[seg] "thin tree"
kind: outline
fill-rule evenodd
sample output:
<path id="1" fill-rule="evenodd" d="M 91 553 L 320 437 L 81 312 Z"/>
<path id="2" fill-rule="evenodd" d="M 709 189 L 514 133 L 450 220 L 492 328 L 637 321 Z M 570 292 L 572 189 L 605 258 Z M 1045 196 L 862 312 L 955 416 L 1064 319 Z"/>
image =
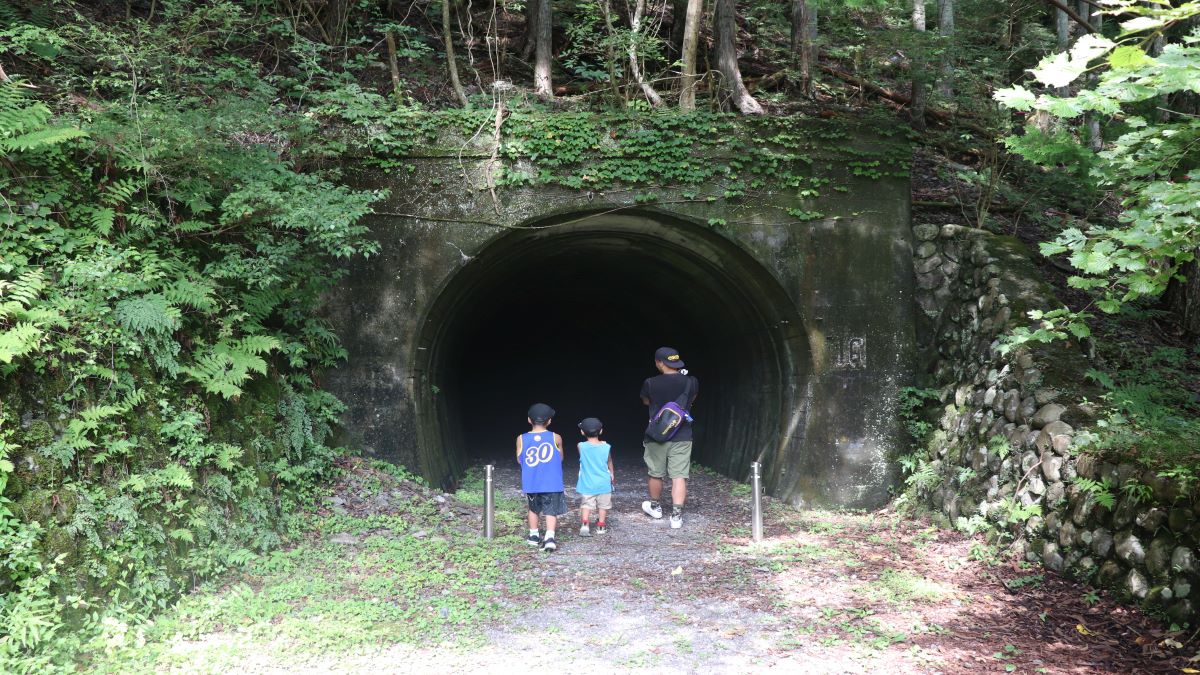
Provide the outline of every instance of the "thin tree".
<path id="1" fill-rule="evenodd" d="M 628 47 L 628 55 L 630 67 L 630 73 L 636 81 L 652 107 L 660 107 L 664 101 L 651 84 L 644 79 L 637 48 L 645 7 L 645 0 L 636 0 L 630 20 L 630 35 Z"/>
<path id="2" fill-rule="evenodd" d="M 682 72 L 679 104 L 682 111 L 691 111 L 695 109 L 695 94 L 697 51 L 702 12 L 703 0 L 688 0 L 682 43 Z"/>
<path id="3" fill-rule="evenodd" d="M 925 48 L 924 35 L 926 31 L 926 19 L 925 0 L 912 0 L 911 22 L 912 28 L 917 34 L 917 43 L 913 51 L 913 57 L 910 62 L 912 71 L 911 90 L 911 103 L 912 125 L 917 131 L 924 131 L 926 127 L 925 120 L 926 92 L 925 81 Z"/>
<path id="4" fill-rule="evenodd" d="M 1068 14 L 1065 9 L 1056 7 L 1055 12 L 1056 41 L 1055 48 L 1055 53 L 1062 53 L 1068 51 L 1070 42 L 1070 23 Z M 1067 86 L 1057 89 L 1056 94 L 1064 97 L 1069 95 L 1069 90 Z"/>
<path id="5" fill-rule="evenodd" d="M 442 0 L 442 33 L 450 82 L 457 98 L 463 107 L 469 107 L 469 103 L 459 77 L 451 30 L 451 13 L 450 9 L 451 0 Z M 390 30 L 387 35 L 390 50 L 394 51 L 394 45 Z"/>
<path id="6" fill-rule="evenodd" d="M 534 90 L 537 95 L 548 100 L 553 97 L 553 91 L 551 73 L 552 27 L 551 0 L 539 0 L 537 10 L 535 28 Z"/>
<path id="7" fill-rule="evenodd" d="M 526 22 L 522 46 L 520 52 L 520 58 L 524 61 L 528 62 L 533 56 L 536 43 L 538 8 L 539 0 L 527 0 L 524 9 L 524 14 Z"/>
<path id="8" fill-rule="evenodd" d="M 938 0 L 938 32 L 942 39 L 942 51 L 940 75 L 938 85 L 939 94 L 947 98 L 953 97 L 953 85 L 954 65 L 953 50 L 951 44 L 955 31 L 954 0 Z"/>
<path id="9" fill-rule="evenodd" d="M 736 40 L 736 11 L 734 0 L 716 0 L 714 15 L 715 53 L 718 70 L 721 74 L 723 87 L 729 91 L 734 105 L 742 114 L 763 114 L 763 108 L 747 89 L 742 79 L 737 61 Z"/>
<path id="10" fill-rule="evenodd" d="M 1086 126 L 1088 131 L 1088 145 L 1094 152 L 1098 152 L 1102 149 L 1103 145 L 1099 116 L 1094 112 L 1089 112 L 1085 117 Z M 1093 32 L 1099 34 L 1102 27 L 1103 16 L 1098 9 L 1093 9 L 1086 0 L 1078 0 L 1079 13 L 1090 19 L 1090 26 Z M 1093 73 L 1087 77 L 1093 87 L 1097 81 L 1097 74 Z"/>
<path id="11" fill-rule="evenodd" d="M 816 66 L 817 54 L 816 42 L 818 17 L 816 8 L 806 0 L 793 0 L 791 16 L 791 50 L 796 67 L 799 72 L 799 90 L 802 96 L 812 98 L 815 93 L 815 81 L 813 75 Z"/>

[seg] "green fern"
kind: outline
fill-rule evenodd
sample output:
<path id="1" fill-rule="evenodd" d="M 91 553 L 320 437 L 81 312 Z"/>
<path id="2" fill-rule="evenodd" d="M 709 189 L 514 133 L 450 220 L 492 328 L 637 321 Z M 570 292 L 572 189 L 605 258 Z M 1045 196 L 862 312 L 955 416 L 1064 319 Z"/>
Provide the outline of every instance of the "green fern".
<path id="1" fill-rule="evenodd" d="M 172 305 L 163 294 L 151 293 L 142 296 L 121 300 L 116 307 L 116 317 L 121 326 L 140 335 L 169 333 L 179 329 L 181 317 L 180 310 Z"/>
<path id="2" fill-rule="evenodd" d="M 37 349 L 44 336 L 44 330 L 31 323 L 26 322 L 17 324 L 11 328 L 0 333 L 0 361 L 6 364 L 11 363 L 14 359 L 30 353 Z"/>
<path id="3" fill-rule="evenodd" d="M 187 306 L 200 311 L 211 311 L 216 304 L 213 298 L 215 287 L 212 283 L 206 280 L 196 280 L 185 278 L 180 278 L 162 290 L 163 294 L 171 304 L 179 306 Z"/>
<path id="4" fill-rule="evenodd" d="M 38 102 L 30 102 L 17 81 L 0 82 L 0 153 L 8 154 L 35 150 L 58 144 L 73 139 L 86 136 L 86 132 L 76 128 L 47 126 L 51 117 L 51 111 L 45 104 Z"/>
<path id="5" fill-rule="evenodd" d="M 260 355 L 278 349 L 280 345 L 278 340 L 270 336 L 256 335 L 233 341 L 222 341 L 197 358 L 194 365 L 181 368 L 181 372 L 188 374 L 208 392 L 218 394 L 226 398 L 238 397 L 242 392 L 241 386 L 252 377 L 252 373 L 266 374 L 267 363 Z"/>

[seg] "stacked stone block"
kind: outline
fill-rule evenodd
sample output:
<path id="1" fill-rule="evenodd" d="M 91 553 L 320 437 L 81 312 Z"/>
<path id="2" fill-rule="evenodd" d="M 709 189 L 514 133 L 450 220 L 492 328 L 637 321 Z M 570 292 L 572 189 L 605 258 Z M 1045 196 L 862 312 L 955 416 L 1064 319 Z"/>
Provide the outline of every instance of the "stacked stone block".
<path id="1" fill-rule="evenodd" d="M 1034 267 L 1028 249 L 1014 239 L 955 225 L 918 224 L 914 228 L 917 299 L 922 315 L 917 330 L 929 382 L 941 392 L 942 411 L 929 448 L 940 483 L 928 493 L 933 506 L 956 524 L 980 517 L 1003 526 L 1015 507 L 1039 506 L 1041 513 L 1013 526 L 1017 553 L 1050 569 L 1107 588 L 1128 599 L 1165 611 L 1173 621 L 1196 624 L 1200 574 L 1200 503 L 1194 491 L 1185 494 L 1177 483 L 1131 463 L 1104 463 L 1078 451 L 1074 439 L 1094 421 L 1094 412 L 1083 396 L 1083 374 L 1089 365 L 1078 349 L 1060 342 L 1034 350 L 1021 349 L 1002 355 L 998 336 L 1025 319 L 1026 310 L 1060 307 Z M 1076 480 L 1110 481 L 1115 498 L 1112 508 L 1106 508 Z M 1150 488 L 1139 492 L 1120 490 L 1132 480 Z"/>

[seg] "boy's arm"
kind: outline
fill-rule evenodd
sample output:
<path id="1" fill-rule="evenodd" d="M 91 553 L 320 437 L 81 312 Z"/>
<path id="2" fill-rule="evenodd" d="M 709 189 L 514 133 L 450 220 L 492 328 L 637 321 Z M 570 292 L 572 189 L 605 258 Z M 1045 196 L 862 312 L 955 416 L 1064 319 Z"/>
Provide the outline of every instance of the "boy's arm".
<path id="1" fill-rule="evenodd" d="M 558 433 L 554 433 L 554 438 L 556 447 L 559 452 L 561 459 L 564 455 L 563 446 L 563 442 L 561 437 Z"/>
<path id="2" fill-rule="evenodd" d="M 611 452 L 608 459 L 608 467 L 610 475 L 610 481 L 613 486 L 615 486 L 615 472 Z"/>
<path id="3" fill-rule="evenodd" d="M 517 463 L 520 463 L 520 457 L 522 450 L 522 437 L 518 436 L 516 439 L 516 459 Z"/>

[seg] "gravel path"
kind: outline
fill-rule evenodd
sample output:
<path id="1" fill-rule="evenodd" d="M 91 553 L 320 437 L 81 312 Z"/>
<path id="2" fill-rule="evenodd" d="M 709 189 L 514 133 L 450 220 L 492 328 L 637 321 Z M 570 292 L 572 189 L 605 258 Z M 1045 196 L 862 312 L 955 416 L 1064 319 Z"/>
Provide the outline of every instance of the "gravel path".
<path id="1" fill-rule="evenodd" d="M 378 644 L 340 654 L 309 651 L 267 630 L 248 633 L 229 625 L 174 639 L 154 662 L 158 672 L 319 673 L 518 673 L 547 669 L 602 673 L 709 674 L 728 673 L 1179 673 L 1192 666 L 1186 633 L 1168 631 L 1145 616 L 1073 582 L 1001 558 L 981 541 L 894 513 L 796 511 L 766 499 L 765 541 L 751 543 L 748 487 L 704 471 L 692 475 L 683 529 L 646 517 L 639 508 L 645 496 L 644 469 L 636 460 L 620 462 L 608 534 L 580 538 L 577 496 L 568 488 L 572 512 L 561 520 L 558 551 L 552 554 L 521 546 L 523 512 L 506 514 L 507 527 L 497 534 L 520 551 L 502 564 L 503 579 L 536 580 L 544 592 L 528 597 L 503 596 L 504 619 L 467 629 L 450 624 L 438 638 L 419 644 Z M 366 490 L 363 485 L 390 485 L 359 463 L 328 500 L 358 517 L 379 517 L 420 504 L 434 504 L 447 529 L 474 542 L 482 521 L 479 507 L 420 488 Z M 523 508 L 516 463 L 496 467 L 496 485 L 507 508 Z M 318 560 L 333 560 L 352 570 L 369 563 L 357 544 L 328 543 Z M 574 467 L 567 466 L 567 485 L 575 483 Z M 249 599 L 271 590 L 256 586 Z M 287 613 L 270 618 L 271 623 L 290 619 Z M 218 593 L 200 605 L 220 602 Z M 262 622 L 251 612 L 243 621 Z"/>

